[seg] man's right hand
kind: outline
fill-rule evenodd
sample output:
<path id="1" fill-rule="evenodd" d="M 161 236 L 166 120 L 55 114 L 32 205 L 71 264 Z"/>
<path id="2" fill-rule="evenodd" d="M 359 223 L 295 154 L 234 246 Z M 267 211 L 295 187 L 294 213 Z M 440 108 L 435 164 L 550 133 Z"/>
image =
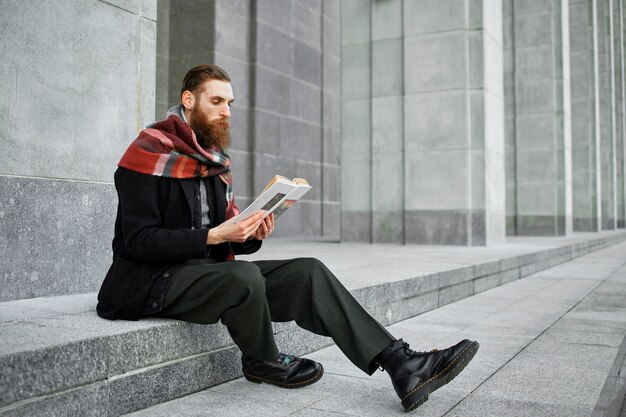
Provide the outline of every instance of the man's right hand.
<path id="1" fill-rule="evenodd" d="M 248 238 L 254 234 L 263 221 L 264 211 L 260 211 L 238 223 L 234 224 L 234 218 L 228 220 L 216 227 L 210 229 L 207 238 L 207 245 L 214 245 L 226 242 L 234 242 L 241 243 L 245 242 Z"/>

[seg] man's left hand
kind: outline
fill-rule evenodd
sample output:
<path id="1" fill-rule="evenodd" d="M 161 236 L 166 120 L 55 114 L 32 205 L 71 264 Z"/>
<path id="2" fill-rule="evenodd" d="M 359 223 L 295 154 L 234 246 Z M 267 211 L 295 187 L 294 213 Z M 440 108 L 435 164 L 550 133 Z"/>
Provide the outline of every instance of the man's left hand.
<path id="1" fill-rule="evenodd" d="M 268 237 L 274 230 L 274 216 L 272 212 L 271 214 L 266 217 L 261 224 L 257 229 L 253 235 L 251 236 L 253 239 L 262 240 Z"/>

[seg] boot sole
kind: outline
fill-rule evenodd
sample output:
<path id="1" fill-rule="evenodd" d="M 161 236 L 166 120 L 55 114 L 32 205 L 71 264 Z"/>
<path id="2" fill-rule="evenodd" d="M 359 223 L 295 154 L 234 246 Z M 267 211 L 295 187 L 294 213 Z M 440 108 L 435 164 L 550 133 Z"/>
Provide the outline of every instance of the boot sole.
<path id="1" fill-rule="evenodd" d="M 243 375 L 245 379 L 251 382 L 259 384 L 263 382 L 278 386 L 282 388 L 290 388 L 288 389 L 298 388 L 313 384 L 323 377 L 324 371 L 323 367 L 320 363 L 320 368 L 319 372 L 312 377 L 306 380 L 293 383 L 284 383 L 267 379 L 257 375 L 249 374 L 243 371 Z"/>
<path id="2" fill-rule="evenodd" d="M 478 350 L 479 346 L 479 342 L 473 341 L 462 351 L 455 358 L 446 368 L 439 373 L 435 375 L 430 379 L 414 388 L 408 395 L 403 398 L 401 403 L 407 412 L 415 409 L 428 400 L 429 394 L 435 391 L 451 381 L 462 371 L 473 358 Z"/>

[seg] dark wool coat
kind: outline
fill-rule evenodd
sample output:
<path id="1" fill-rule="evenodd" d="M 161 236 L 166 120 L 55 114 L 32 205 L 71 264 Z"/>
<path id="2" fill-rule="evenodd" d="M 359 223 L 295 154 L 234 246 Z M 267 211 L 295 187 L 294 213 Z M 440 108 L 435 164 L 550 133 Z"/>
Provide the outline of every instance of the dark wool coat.
<path id="1" fill-rule="evenodd" d="M 256 252 L 260 247 L 262 241 L 252 240 L 243 244 L 229 243 L 212 246 L 206 246 L 208 228 L 201 228 L 199 180 L 170 178 L 141 174 L 119 167 L 115 174 L 115 185 L 118 195 L 118 206 L 113 243 L 113 262 L 105 278 L 98 295 L 97 314 L 103 318 L 136 320 L 140 317 L 144 303 L 157 280 L 170 277 L 186 260 L 211 257 L 217 261 L 225 261 L 229 244 L 237 255 Z M 209 192 L 211 228 L 224 222 L 226 209 L 225 184 L 217 177 L 210 177 L 204 180 L 213 192 Z"/>

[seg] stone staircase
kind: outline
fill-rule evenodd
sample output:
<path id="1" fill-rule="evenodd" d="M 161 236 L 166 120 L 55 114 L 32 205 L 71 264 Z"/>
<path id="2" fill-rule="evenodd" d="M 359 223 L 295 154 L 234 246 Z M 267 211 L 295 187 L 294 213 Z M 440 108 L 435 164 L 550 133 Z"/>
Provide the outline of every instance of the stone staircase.
<path id="1" fill-rule="evenodd" d="M 95 313 L 96 293 L 8 301 L 0 304 L 0 416 L 81 415 L 118 416 L 174 399 L 229 381 L 240 376 L 239 354 L 223 325 L 201 326 L 163 319 L 148 319 L 135 322 L 102 320 Z M 369 312 L 384 324 L 389 325 L 516 280 L 625 240 L 626 231 L 616 231 L 557 238 L 513 238 L 506 245 L 484 248 L 347 244 L 269 240 L 261 253 L 246 259 L 316 256 L 325 262 Z M 299 355 L 315 351 L 332 344 L 329 339 L 304 332 L 291 323 L 275 324 L 276 341 L 281 350 Z"/>

